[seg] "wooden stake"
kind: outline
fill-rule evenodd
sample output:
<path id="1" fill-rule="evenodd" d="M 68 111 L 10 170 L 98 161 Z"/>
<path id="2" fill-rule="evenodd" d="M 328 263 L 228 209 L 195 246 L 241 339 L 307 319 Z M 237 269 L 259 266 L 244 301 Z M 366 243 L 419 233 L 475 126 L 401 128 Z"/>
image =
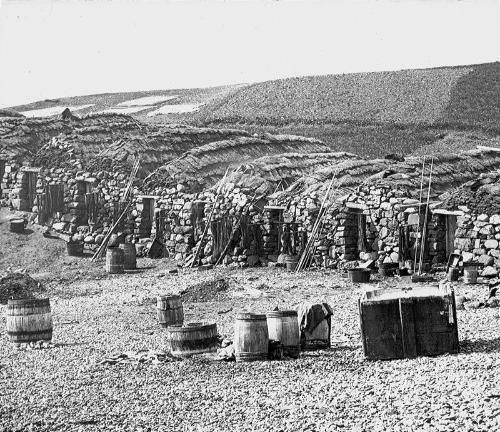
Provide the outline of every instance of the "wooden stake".
<path id="1" fill-rule="evenodd" d="M 431 162 L 429 181 L 427 196 L 427 199 L 425 215 L 423 224 L 422 235 L 421 248 L 420 255 L 419 274 L 421 274 L 423 260 L 425 245 L 425 237 L 427 233 L 427 220 L 429 207 L 430 195 L 431 186 L 432 182 L 433 160 L 433 158 L 432 157 Z"/>
<path id="2" fill-rule="evenodd" d="M 422 170 L 421 179 L 420 190 L 420 194 L 418 212 L 419 216 L 418 227 L 418 234 L 420 234 L 420 212 L 422 203 L 423 185 L 424 172 L 425 164 L 425 156 L 423 157 Z M 419 241 L 418 235 L 415 244 L 414 266 L 413 268 L 415 272 L 417 266 L 417 253 Z"/>

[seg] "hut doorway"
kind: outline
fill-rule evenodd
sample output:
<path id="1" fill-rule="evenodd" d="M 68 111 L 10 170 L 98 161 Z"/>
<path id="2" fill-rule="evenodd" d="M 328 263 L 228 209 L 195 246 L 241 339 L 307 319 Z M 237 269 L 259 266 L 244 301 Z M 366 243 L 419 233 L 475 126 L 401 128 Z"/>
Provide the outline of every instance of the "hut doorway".
<path id="1" fill-rule="evenodd" d="M 31 211 L 36 202 L 36 192 L 37 176 L 37 172 L 35 171 L 27 171 L 27 195 L 28 211 Z"/>
<path id="2" fill-rule="evenodd" d="M 457 230 L 457 215 L 445 215 L 446 235 L 446 256 L 449 257 L 454 251 L 455 247 L 454 246 L 456 230 Z"/>
<path id="3" fill-rule="evenodd" d="M 2 193 L 3 178 L 5 173 L 5 169 L 6 161 L 4 160 L 0 160 L 0 197 Z"/>
<path id="4" fill-rule="evenodd" d="M 141 229 L 140 227 L 141 234 L 145 237 L 151 236 L 153 226 L 154 216 L 155 202 L 155 198 L 151 197 L 143 197 L 143 208 L 141 216 Z"/>
<path id="5" fill-rule="evenodd" d="M 351 203 L 348 207 L 345 221 L 343 242 L 345 260 L 355 260 L 359 258 L 361 252 L 366 252 L 369 250 L 367 240 L 367 219 L 362 208 L 353 207 Z"/>

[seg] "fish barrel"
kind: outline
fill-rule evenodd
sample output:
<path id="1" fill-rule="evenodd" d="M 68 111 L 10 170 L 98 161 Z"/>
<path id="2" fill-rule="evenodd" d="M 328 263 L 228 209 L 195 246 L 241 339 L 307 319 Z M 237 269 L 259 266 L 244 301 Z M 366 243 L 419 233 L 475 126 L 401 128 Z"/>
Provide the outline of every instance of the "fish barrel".
<path id="1" fill-rule="evenodd" d="M 298 313 L 294 310 L 288 310 L 286 311 L 273 311 L 266 314 L 269 339 L 280 341 L 283 347 L 283 355 L 294 358 L 299 357 L 300 351 L 300 332 L 298 322 Z"/>
<path id="2" fill-rule="evenodd" d="M 478 272 L 478 268 L 475 266 L 465 267 L 464 265 L 464 279 L 463 279 L 465 284 L 473 284 L 477 283 Z"/>
<path id="3" fill-rule="evenodd" d="M 182 325 L 184 321 L 184 317 L 182 301 L 180 297 L 172 295 L 170 296 L 157 296 L 157 313 L 158 321 L 161 326 L 166 327 L 176 325 Z"/>
<path id="4" fill-rule="evenodd" d="M 66 245 L 67 252 L 69 256 L 83 256 L 84 244 L 83 242 L 79 242 L 71 243 L 67 242 Z"/>
<path id="5" fill-rule="evenodd" d="M 216 324 L 194 323 L 190 323 L 184 326 L 182 325 L 175 325 L 167 327 L 168 337 L 168 342 L 172 355 L 183 357 L 188 357 L 192 355 L 210 352 L 216 352 L 218 340 Z"/>
<path id="6" fill-rule="evenodd" d="M 123 250 L 117 247 L 108 248 L 106 254 L 106 271 L 111 274 L 124 273 L 124 254 Z"/>
<path id="7" fill-rule="evenodd" d="M 239 313 L 236 318 L 235 325 L 234 344 L 236 361 L 241 362 L 246 362 L 258 360 L 266 360 L 268 355 L 269 343 L 269 336 L 266 315 L 262 314 L 246 313 Z"/>
<path id="8" fill-rule="evenodd" d="M 124 243 L 120 245 L 120 247 L 123 251 L 124 255 L 124 260 L 123 264 L 125 270 L 132 270 L 136 269 L 136 249 L 134 244 L 130 243 Z"/>
<path id="9" fill-rule="evenodd" d="M 288 271 L 295 271 L 299 260 L 299 257 L 295 255 L 287 255 L 284 260 L 286 267 Z"/>
<path id="10" fill-rule="evenodd" d="M 7 334 L 12 342 L 21 343 L 35 342 L 43 340 L 51 341 L 53 326 L 49 298 L 44 299 L 30 299 L 8 300 L 6 319 Z"/>
<path id="11" fill-rule="evenodd" d="M 24 219 L 11 219 L 10 222 L 10 231 L 16 233 L 23 233 L 25 228 L 25 223 Z"/>

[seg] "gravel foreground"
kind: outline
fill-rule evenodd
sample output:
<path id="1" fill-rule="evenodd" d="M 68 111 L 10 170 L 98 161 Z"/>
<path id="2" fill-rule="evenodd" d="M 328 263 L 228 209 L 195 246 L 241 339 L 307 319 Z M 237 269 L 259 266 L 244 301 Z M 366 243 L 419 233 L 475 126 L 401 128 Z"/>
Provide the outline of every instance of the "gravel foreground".
<path id="1" fill-rule="evenodd" d="M 500 350 L 500 308 L 489 308 L 457 311 L 461 352 L 456 355 L 389 361 L 368 361 L 363 358 L 356 301 L 362 291 L 361 286 L 351 284 L 335 272 L 304 272 L 298 276 L 279 269 L 213 270 L 205 272 L 181 271 L 179 275 L 171 275 L 159 264 L 139 260 L 139 265 L 146 268 L 133 274 L 100 276 L 63 282 L 49 287 L 54 323 L 53 345 L 37 349 L 16 348 L 5 336 L 5 306 L 0 306 L 0 431 L 421 431 L 500 431 L 500 386 L 498 382 Z M 202 356 L 180 361 L 108 364 L 102 362 L 113 355 L 136 350 L 165 351 L 165 331 L 156 324 L 155 298 L 157 294 L 181 292 L 191 285 L 222 278 L 227 282 L 228 291 L 213 293 L 204 298 L 199 289 L 184 302 L 185 320 L 216 322 L 220 334 L 232 338 L 235 314 L 247 308 L 264 312 L 277 306 L 281 309 L 294 307 L 303 301 L 327 301 L 332 307 L 332 349 L 304 354 L 298 360 L 246 363 L 214 361 Z M 486 288 L 458 285 L 457 294 L 483 293 Z M 376 283 L 362 288 L 375 289 Z"/>

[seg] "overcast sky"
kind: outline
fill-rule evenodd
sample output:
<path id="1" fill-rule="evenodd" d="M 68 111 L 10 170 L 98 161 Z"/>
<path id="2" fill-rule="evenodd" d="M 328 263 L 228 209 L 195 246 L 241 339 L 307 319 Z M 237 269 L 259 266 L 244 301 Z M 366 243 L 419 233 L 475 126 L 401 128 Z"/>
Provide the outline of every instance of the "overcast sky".
<path id="1" fill-rule="evenodd" d="M 295 1 L 277 0 L 226 1 L 208 0 L 161 1 L 89 0 L 28 1 L 0 0 L 0 106 L 9 106 L 47 98 L 110 92 L 195 87 L 259 81 L 292 76 L 416 68 L 500 61 L 500 2 L 496 0 L 312 0 Z"/>

